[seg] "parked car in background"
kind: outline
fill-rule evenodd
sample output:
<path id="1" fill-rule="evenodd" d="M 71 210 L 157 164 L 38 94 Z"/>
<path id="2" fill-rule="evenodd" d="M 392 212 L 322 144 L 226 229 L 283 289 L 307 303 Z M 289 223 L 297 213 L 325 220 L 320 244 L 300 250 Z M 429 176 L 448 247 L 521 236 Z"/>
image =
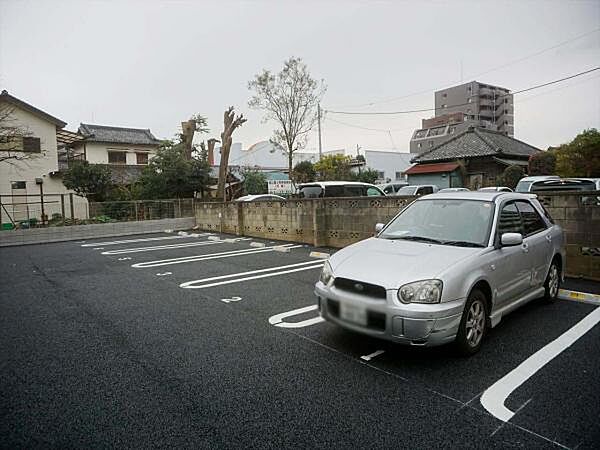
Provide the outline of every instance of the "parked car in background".
<path id="1" fill-rule="evenodd" d="M 438 186 L 434 185 L 410 185 L 402 188 L 396 192 L 395 196 L 420 196 L 434 193 L 439 191 Z"/>
<path id="2" fill-rule="evenodd" d="M 438 191 L 439 193 L 458 192 L 466 192 L 471 191 L 467 188 L 444 188 Z"/>
<path id="3" fill-rule="evenodd" d="M 257 195 L 248 195 L 237 198 L 235 201 L 242 202 L 265 201 L 275 201 L 286 200 L 286 198 L 278 195 L 272 194 L 259 194 Z"/>
<path id="4" fill-rule="evenodd" d="M 300 184 L 296 187 L 299 198 L 344 197 L 369 196 L 385 196 L 385 193 L 378 187 L 372 184 L 360 182 L 332 181 L 327 181 L 323 182 L 315 182 Z"/>
<path id="5" fill-rule="evenodd" d="M 409 183 L 405 182 L 390 182 L 392 183 L 380 184 L 375 185 L 378 187 L 388 196 L 393 195 L 400 189 L 404 187 L 409 185 Z"/>
<path id="6" fill-rule="evenodd" d="M 483 192 L 512 192 L 514 191 L 510 188 L 505 186 L 497 186 L 493 187 L 486 187 L 478 189 L 478 191 Z"/>
<path id="7" fill-rule="evenodd" d="M 326 320 L 345 328 L 372 336 L 414 346 L 433 346 L 454 342 L 463 354 L 477 353 L 488 329 L 497 325 L 505 315 L 531 300 L 542 297 L 549 301 L 556 299 L 563 274 L 566 257 L 561 228 L 554 223 L 535 196 L 500 192 L 456 192 L 445 194 L 436 194 L 418 199 L 403 210 L 386 225 L 376 224 L 377 236 L 346 247 L 333 254 L 325 264 L 315 288 L 320 314 Z"/>
<path id="8" fill-rule="evenodd" d="M 553 175 L 551 176 L 530 176 L 522 178 L 518 183 L 515 189 L 515 192 L 526 193 L 531 191 L 531 185 L 535 182 L 550 180 L 555 180 L 561 177 Z"/>
<path id="9" fill-rule="evenodd" d="M 597 184 L 596 180 L 592 179 L 566 178 L 557 178 L 559 179 L 542 180 L 533 182 L 530 186 L 529 192 L 534 193 L 553 191 L 597 191 Z"/>

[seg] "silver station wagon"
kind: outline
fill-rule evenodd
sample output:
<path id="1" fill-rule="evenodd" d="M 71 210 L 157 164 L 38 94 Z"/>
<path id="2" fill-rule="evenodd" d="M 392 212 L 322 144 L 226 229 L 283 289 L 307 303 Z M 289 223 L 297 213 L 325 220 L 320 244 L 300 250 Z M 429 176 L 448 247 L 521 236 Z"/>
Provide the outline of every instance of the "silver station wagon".
<path id="1" fill-rule="evenodd" d="M 324 266 L 315 290 L 321 316 L 328 321 L 351 330 L 409 345 L 431 346 L 454 342 L 461 354 L 472 354 L 479 350 L 486 331 L 500 322 L 503 316 L 532 299 L 544 297 L 549 301 L 556 299 L 564 271 L 565 255 L 562 230 L 552 220 L 535 195 L 498 192 L 456 192 L 429 195 L 418 199 L 404 209 L 386 225 L 376 224 L 377 236 L 349 246 L 335 253 Z"/>

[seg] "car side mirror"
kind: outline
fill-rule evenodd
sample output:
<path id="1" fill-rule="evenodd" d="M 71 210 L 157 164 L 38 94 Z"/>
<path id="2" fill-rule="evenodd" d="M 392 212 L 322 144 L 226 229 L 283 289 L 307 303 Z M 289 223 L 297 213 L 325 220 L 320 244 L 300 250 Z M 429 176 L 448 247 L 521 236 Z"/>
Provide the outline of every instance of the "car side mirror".
<path id="1" fill-rule="evenodd" d="M 501 245 L 504 246 L 516 246 L 522 244 L 523 240 L 523 236 L 519 233 L 503 233 L 501 237 Z"/>
<path id="2" fill-rule="evenodd" d="M 385 224 L 381 223 L 377 223 L 375 226 L 375 232 L 378 233 L 384 228 Z"/>

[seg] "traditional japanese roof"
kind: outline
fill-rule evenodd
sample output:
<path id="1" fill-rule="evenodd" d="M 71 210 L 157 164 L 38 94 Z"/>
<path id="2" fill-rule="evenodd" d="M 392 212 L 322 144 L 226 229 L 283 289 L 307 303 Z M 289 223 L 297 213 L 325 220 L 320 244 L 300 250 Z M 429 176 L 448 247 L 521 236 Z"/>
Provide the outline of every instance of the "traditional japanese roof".
<path id="1" fill-rule="evenodd" d="M 451 172 L 457 169 L 459 165 L 455 163 L 435 163 L 433 164 L 418 164 L 413 166 L 404 173 L 414 175 L 416 174 L 431 173 L 442 173 Z"/>
<path id="2" fill-rule="evenodd" d="M 505 157 L 523 159 L 527 158 L 541 150 L 523 142 L 501 133 L 480 128 L 469 128 L 451 139 L 413 158 L 412 162 L 419 163 L 441 161 L 447 161 L 466 158 L 489 156 Z"/>
<path id="3" fill-rule="evenodd" d="M 110 126 L 87 124 L 81 123 L 79 129 L 79 133 L 86 136 L 86 142 L 120 143 L 125 144 L 148 145 L 157 145 L 161 142 L 147 129 L 127 128 Z"/>

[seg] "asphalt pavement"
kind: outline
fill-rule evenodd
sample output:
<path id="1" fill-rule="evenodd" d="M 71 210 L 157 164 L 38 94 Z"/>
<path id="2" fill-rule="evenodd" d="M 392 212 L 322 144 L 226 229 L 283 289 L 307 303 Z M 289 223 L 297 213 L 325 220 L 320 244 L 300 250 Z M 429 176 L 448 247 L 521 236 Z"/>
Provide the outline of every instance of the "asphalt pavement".
<path id="1" fill-rule="evenodd" d="M 449 347 L 429 348 L 404 347 L 346 331 L 318 319 L 313 289 L 322 261 L 308 256 L 312 250 L 329 251 L 296 244 L 260 240 L 210 241 L 207 235 L 180 238 L 170 233 L 0 249 L 0 446 L 4 448 L 137 447 L 226 448 L 437 448 L 597 448 L 600 443 L 600 388 L 596 377 L 600 370 L 600 325 L 594 326 L 511 393 L 505 405 L 516 414 L 507 423 L 491 414 L 480 401 L 484 391 L 596 310 L 596 305 L 561 300 L 549 305 L 536 300 L 506 317 L 487 337 L 481 352 L 469 358 L 457 357 Z M 573 284 L 596 290 L 598 285 Z M 284 244 L 290 252 L 272 248 Z M 266 247 L 250 247 L 258 241 Z"/>

